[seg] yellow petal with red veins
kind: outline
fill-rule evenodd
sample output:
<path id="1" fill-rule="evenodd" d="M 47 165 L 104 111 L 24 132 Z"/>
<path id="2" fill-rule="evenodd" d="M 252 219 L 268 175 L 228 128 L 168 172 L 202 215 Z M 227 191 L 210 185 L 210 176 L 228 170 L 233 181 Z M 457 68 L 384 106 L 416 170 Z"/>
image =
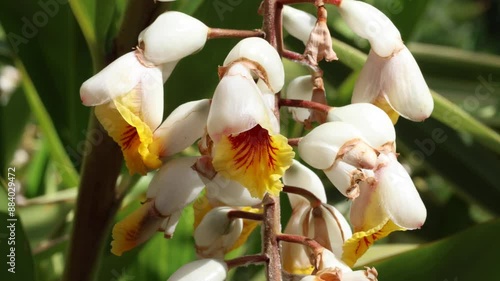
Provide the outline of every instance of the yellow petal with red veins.
<path id="1" fill-rule="evenodd" d="M 119 97 L 105 104 L 94 107 L 96 116 L 113 140 L 119 144 L 122 150 L 130 174 L 138 173 L 144 176 L 149 170 L 158 169 L 161 165 L 158 155 L 151 153 L 148 148 L 153 141 L 153 135 L 152 130 L 141 118 L 141 99 L 139 91 L 134 90 L 129 93 Z"/>
<path id="2" fill-rule="evenodd" d="M 351 238 L 346 241 L 343 246 L 343 252 L 342 259 L 345 263 L 351 267 L 353 267 L 356 262 L 368 249 L 375 241 L 385 237 L 392 232 L 397 231 L 403 231 L 407 229 L 398 226 L 393 223 L 390 219 L 386 219 L 386 220 L 377 226 L 367 231 L 362 231 L 354 233 Z"/>
<path id="3" fill-rule="evenodd" d="M 113 226 L 112 234 L 113 240 L 111 243 L 112 248 L 111 252 L 117 256 L 121 256 L 123 252 L 128 251 L 145 241 L 157 231 L 161 224 L 164 218 L 155 214 L 152 206 L 155 202 L 151 201 L 144 204 L 124 219 Z"/>
<path id="4" fill-rule="evenodd" d="M 257 125 L 249 130 L 236 135 L 222 136 L 221 140 L 215 145 L 215 155 L 213 159 L 213 165 L 216 171 L 226 178 L 237 181 L 248 189 L 250 193 L 253 197 L 263 198 L 267 192 L 276 196 L 281 190 L 283 185 L 280 180 L 284 173 L 290 166 L 294 157 L 294 153 L 286 138 L 281 135 L 269 135 L 268 131 Z"/>

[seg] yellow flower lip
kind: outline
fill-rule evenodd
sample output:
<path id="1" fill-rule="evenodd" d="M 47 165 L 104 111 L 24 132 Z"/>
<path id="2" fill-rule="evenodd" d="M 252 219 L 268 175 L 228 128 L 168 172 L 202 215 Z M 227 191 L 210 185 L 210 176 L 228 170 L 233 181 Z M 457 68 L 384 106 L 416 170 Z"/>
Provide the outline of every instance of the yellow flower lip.
<path id="1" fill-rule="evenodd" d="M 269 135 L 268 131 L 257 124 L 251 129 L 236 135 L 224 135 L 215 147 L 215 155 L 213 159 L 213 165 L 216 171 L 225 177 L 238 182 L 247 188 L 253 197 L 263 198 L 266 192 L 276 195 L 280 192 L 283 185 L 279 180 L 292 163 L 294 153 L 292 149 L 288 144 L 286 138 L 280 135 Z"/>

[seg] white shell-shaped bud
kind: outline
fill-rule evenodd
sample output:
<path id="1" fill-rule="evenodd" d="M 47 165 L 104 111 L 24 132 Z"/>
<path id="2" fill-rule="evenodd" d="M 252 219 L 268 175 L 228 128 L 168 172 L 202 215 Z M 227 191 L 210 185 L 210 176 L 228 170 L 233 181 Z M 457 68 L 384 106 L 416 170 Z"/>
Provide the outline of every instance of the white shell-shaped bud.
<path id="1" fill-rule="evenodd" d="M 139 43 L 143 50 L 145 58 L 150 62 L 156 65 L 177 61 L 197 51 L 203 47 L 206 41 L 209 28 L 199 20 L 183 13 L 174 11 L 169 11 L 160 15 L 139 37 Z"/>
<path id="2" fill-rule="evenodd" d="M 309 231 L 304 235 L 312 238 L 323 246 L 330 250 L 337 256 L 341 257 L 343 252 L 343 243 L 352 236 L 352 232 L 348 223 L 344 217 L 334 206 L 323 204 L 311 211 L 309 218 L 309 225 L 306 229 Z"/>
<path id="3" fill-rule="evenodd" d="M 283 8 L 283 27 L 294 37 L 302 41 L 306 45 L 309 39 L 309 37 L 316 24 L 317 19 L 312 15 L 308 13 L 298 9 L 285 5 Z"/>
<path id="4" fill-rule="evenodd" d="M 362 133 L 352 125 L 344 122 L 327 122 L 313 129 L 310 133 L 303 137 L 298 146 L 298 150 L 301 157 L 307 163 L 315 168 L 324 170 L 332 166 L 341 147 L 349 141 L 362 138 Z"/>
<path id="5" fill-rule="evenodd" d="M 361 1 L 349 0 L 342 0 L 339 9 L 341 15 L 351 29 L 359 36 L 368 40 L 373 50 L 381 57 L 389 57 L 404 46 L 399 31 L 386 15 L 371 5 Z"/>
<path id="6" fill-rule="evenodd" d="M 259 123 L 262 127 L 269 128 L 271 125 L 270 118 L 276 117 L 271 116 L 268 108 L 263 100 L 259 89 L 255 83 L 249 70 L 243 65 L 238 63 L 231 66 L 219 83 L 214 94 L 207 122 L 207 129 L 210 136 L 215 142 L 219 141 L 222 134 L 237 134 L 249 130 Z"/>
<path id="7" fill-rule="evenodd" d="M 365 64 L 355 85 L 352 98 L 352 103 L 373 103 L 380 97 L 386 99 L 390 106 L 403 117 L 415 121 L 423 121 L 431 115 L 434 105 L 432 96 L 418 65 L 408 49 L 405 47 L 390 58 L 383 58 L 379 56 L 374 52 L 370 51 L 367 62 Z"/>
<path id="8" fill-rule="evenodd" d="M 147 193 L 147 198 L 151 198 L 154 199 L 156 209 L 161 215 L 166 216 L 170 215 L 175 212 L 181 210 L 195 200 L 204 187 L 203 183 L 196 172 L 191 168 L 199 157 L 185 157 L 183 158 L 179 158 L 169 161 L 160 168 L 151 181 Z"/>
<path id="9" fill-rule="evenodd" d="M 202 100 L 189 102 L 181 105 L 175 109 L 159 127 L 154 133 L 154 139 L 153 143 L 150 147 L 150 150 L 157 152 L 161 158 L 172 155 L 185 149 L 191 145 L 204 134 L 208 115 L 210 107 L 210 100 L 206 99 Z"/>
<path id="10" fill-rule="evenodd" d="M 243 229 L 243 223 L 242 219 L 230 219 L 227 214 L 234 209 L 227 207 L 219 207 L 211 210 L 205 215 L 195 230 L 194 237 L 198 255 L 202 257 L 208 257 L 223 258 L 225 253 L 231 248 L 238 239 Z"/>
<path id="11" fill-rule="evenodd" d="M 266 72 L 269 83 L 274 93 L 280 92 L 284 84 L 284 69 L 279 55 L 275 49 L 264 39 L 256 37 L 251 37 L 242 40 L 234 47 L 227 56 L 224 62 L 224 66 L 228 65 L 232 62 L 242 58 L 246 58 L 259 64 Z"/>
<path id="12" fill-rule="evenodd" d="M 288 99 L 298 99 L 311 101 L 313 94 L 313 83 L 311 75 L 304 75 L 306 76 L 301 76 L 294 79 L 290 82 L 287 88 L 286 95 Z M 311 112 L 308 108 L 303 108 L 289 107 L 289 111 L 297 122 L 303 122 L 310 117 Z"/>
<path id="13" fill-rule="evenodd" d="M 130 52 L 115 60 L 99 72 L 84 82 L 80 89 L 80 96 L 83 104 L 87 106 L 96 106 L 107 102 L 120 96 L 127 94 L 140 84 L 146 84 L 140 87 L 160 87 L 163 92 L 162 73 L 161 68 L 144 66 L 138 59 L 135 52 Z"/>
<path id="14" fill-rule="evenodd" d="M 359 190 L 358 183 L 366 179 L 366 177 L 363 171 L 341 160 L 337 160 L 333 166 L 328 169 L 324 171 L 328 178 L 337 189 L 345 196 L 349 198 L 356 198 L 359 194 Z"/>
<path id="15" fill-rule="evenodd" d="M 226 279 L 228 269 L 227 265 L 224 261 L 215 259 L 200 259 L 202 260 L 197 260 L 184 265 L 175 272 L 167 281 L 197 281 L 201 280 L 208 281 L 222 281 Z"/>
<path id="16" fill-rule="evenodd" d="M 327 122 L 338 121 L 342 121 L 350 124 L 356 127 L 363 135 L 369 145 L 376 148 L 390 142 L 395 142 L 396 135 L 394 127 L 391 120 L 383 110 L 370 103 L 357 103 L 344 106 L 332 108 L 328 113 Z"/>
<path id="17" fill-rule="evenodd" d="M 335 254 L 327 249 L 323 249 L 323 250 L 319 258 L 319 263 L 318 270 L 321 270 L 329 268 L 336 268 L 340 269 L 341 272 L 349 272 L 353 270 L 347 265 L 336 257 Z"/>
<path id="18" fill-rule="evenodd" d="M 320 179 L 317 174 L 312 171 L 298 161 L 293 160 L 293 164 L 285 173 L 283 177 L 283 184 L 301 188 L 310 192 L 316 196 L 322 203 L 326 203 L 327 199 L 324 187 Z M 296 208 L 301 204 L 308 204 L 308 200 L 301 196 L 296 194 L 288 193 L 288 195 L 292 208 Z"/>

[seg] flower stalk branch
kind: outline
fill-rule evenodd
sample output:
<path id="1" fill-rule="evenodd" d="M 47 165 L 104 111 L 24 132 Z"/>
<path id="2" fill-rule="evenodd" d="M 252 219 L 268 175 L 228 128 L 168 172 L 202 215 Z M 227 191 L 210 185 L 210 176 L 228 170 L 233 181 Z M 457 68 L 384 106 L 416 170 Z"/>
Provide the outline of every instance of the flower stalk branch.
<path id="1" fill-rule="evenodd" d="M 242 267 L 247 266 L 251 264 L 259 264 L 268 262 L 268 258 L 264 255 L 248 255 L 225 261 L 228 267 L 228 269 L 232 269 L 236 267 Z"/>
<path id="2" fill-rule="evenodd" d="M 244 30 L 228 29 L 214 28 L 210 28 L 209 32 L 208 33 L 208 39 L 227 38 L 239 38 L 258 37 L 263 38 L 265 37 L 265 33 L 261 30 Z"/>
<path id="3" fill-rule="evenodd" d="M 312 208 L 314 208 L 319 207 L 322 203 L 320 199 L 316 197 L 313 193 L 303 188 L 298 187 L 294 186 L 285 185 L 283 188 L 283 192 L 288 193 L 296 194 L 301 196 L 308 200 L 310 203 Z"/>
<path id="4" fill-rule="evenodd" d="M 325 113 L 327 113 L 333 108 L 329 106 L 321 103 L 310 101 L 305 100 L 287 99 L 280 99 L 279 105 L 282 106 L 294 107 L 305 108 L 316 110 Z"/>
<path id="5" fill-rule="evenodd" d="M 254 213 L 238 210 L 231 210 L 233 211 L 229 211 L 228 214 L 227 214 L 230 219 L 236 218 L 249 219 L 247 220 L 261 221 L 265 218 L 264 217 L 262 214 Z"/>

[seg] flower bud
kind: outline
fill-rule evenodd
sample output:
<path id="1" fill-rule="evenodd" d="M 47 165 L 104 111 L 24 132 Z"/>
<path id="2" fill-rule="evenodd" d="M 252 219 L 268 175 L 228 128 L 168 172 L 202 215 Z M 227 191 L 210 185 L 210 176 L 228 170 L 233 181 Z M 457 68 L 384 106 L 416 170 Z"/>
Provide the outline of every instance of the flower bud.
<path id="1" fill-rule="evenodd" d="M 352 235 L 351 229 L 348 223 L 342 214 L 334 207 L 327 204 L 323 204 L 312 209 L 309 213 L 308 227 L 304 228 L 307 230 L 304 234 L 306 236 L 312 238 L 324 247 L 332 252 L 337 256 L 342 256 L 344 242 L 348 240 Z"/>
<path id="2" fill-rule="evenodd" d="M 159 127 L 154 133 L 154 140 L 150 147 L 150 150 L 161 158 L 169 156 L 179 152 L 185 149 L 191 145 L 205 133 L 206 121 L 208 115 L 210 106 L 210 102 L 207 98 L 202 100 L 189 102 L 181 105 L 175 109 Z"/>
<path id="3" fill-rule="evenodd" d="M 284 84 L 284 69 L 279 55 L 275 49 L 264 39 L 256 37 L 251 37 L 242 40 L 234 47 L 227 56 L 224 62 L 224 66 L 227 66 L 233 62 L 242 58 L 250 60 L 259 64 L 265 71 L 267 77 L 265 77 L 268 81 L 272 91 L 275 93 L 279 92 L 282 88 Z"/>
<path id="4" fill-rule="evenodd" d="M 395 134 L 395 130 L 391 120 L 383 110 L 372 104 L 368 103 L 357 103 L 344 106 L 332 108 L 328 113 L 327 120 L 328 122 L 337 121 L 342 121 L 350 124 L 357 128 L 362 134 L 366 141 L 371 147 L 376 148 L 388 143 L 395 142 L 396 135 Z"/>
<path id="5" fill-rule="evenodd" d="M 366 180 L 365 170 L 360 169 L 353 166 L 341 160 L 337 160 L 331 168 L 324 170 L 324 171 L 328 178 L 332 183 L 342 194 L 350 199 L 356 198 L 359 194 L 359 182 Z"/>
<path id="6" fill-rule="evenodd" d="M 201 280 L 208 281 L 221 281 L 226 280 L 228 268 L 226 263 L 224 261 L 215 259 L 200 259 L 186 264 L 177 270 L 167 281 L 197 281 Z"/>
<path id="7" fill-rule="evenodd" d="M 139 45 L 143 50 L 145 58 L 150 62 L 156 65 L 177 61 L 203 48 L 207 38 L 209 28 L 200 21 L 188 15 L 174 11 L 169 11 L 160 15 L 139 37 Z"/>
<path id="8" fill-rule="evenodd" d="M 223 258 L 225 253 L 232 248 L 235 243 L 238 239 L 243 229 L 243 223 L 242 219 L 232 219 L 228 217 L 228 213 L 234 209 L 227 207 L 219 207 L 211 210 L 205 215 L 195 230 L 194 236 L 197 252 L 200 257 L 208 257 Z"/>
<path id="9" fill-rule="evenodd" d="M 294 79 L 290 82 L 287 88 L 286 95 L 287 99 L 298 99 L 311 101 L 313 94 L 313 83 L 311 75 L 304 75 L 306 76 L 301 76 Z M 302 123 L 310 117 L 311 113 L 309 109 L 303 108 L 289 107 L 289 111 L 292 115 L 295 121 Z"/>
<path id="10" fill-rule="evenodd" d="M 317 19 L 312 15 L 308 13 L 290 6 L 285 5 L 283 8 L 283 27 L 294 37 L 302 41 L 306 46 L 309 39 L 310 35 L 316 24 Z"/>
<path id="11" fill-rule="evenodd" d="M 137 57 L 139 54 L 134 51 L 126 54 L 120 57 L 111 63 L 99 72 L 84 82 L 80 89 L 80 96 L 83 104 L 87 106 L 96 106 L 102 104 L 131 92 L 135 87 L 146 87 L 158 84 L 161 89 L 161 104 L 163 107 L 163 98 L 162 73 L 160 69 L 156 67 L 149 67 L 142 64 Z M 157 99 L 155 102 L 159 102 Z"/>
<path id="12" fill-rule="evenodd" d="M 402 41 L 401 36 L 398 30 L 386 15 L 371 5 L 361 1 L 349 0 L 342 0 L 339 6 L 339 11 L 342 17 L 350 28 L 359 36 L 368 40 L 374 52 L 378 54 L 381 57 L 389 57 L 401 49 L 404 45 Z"/>
<path id="13" fill-rule="evenodd" d="M 434 105 L 432 96 L 418 65 L 408 49 L 405 47 L 390 58 L 383 58 L 379 56 L 374 52 L 370 51 L 367 62 L 365 64 L 355 85 L 352 98 L 352 103 L 361 103 L 363 102 L 376 103 L 378 99 L 385 99 L 388 104 L 398 113 L 405 118 L 414 121 L 422 121 L 429 117 L 432 112 Z"/>
<path id="14" fill-rule="evenodd" d="M 362 138 L 362 133 L 352 125 L 344 122 L 327 122 L 315 128 L 309 133 L 299 142 L 298 149 L 300 155 L 303 160 L 315 168 L 324 170 L 332 166 L 338 155 L 337 155 L 342 147 L 349 141 Z"/>

